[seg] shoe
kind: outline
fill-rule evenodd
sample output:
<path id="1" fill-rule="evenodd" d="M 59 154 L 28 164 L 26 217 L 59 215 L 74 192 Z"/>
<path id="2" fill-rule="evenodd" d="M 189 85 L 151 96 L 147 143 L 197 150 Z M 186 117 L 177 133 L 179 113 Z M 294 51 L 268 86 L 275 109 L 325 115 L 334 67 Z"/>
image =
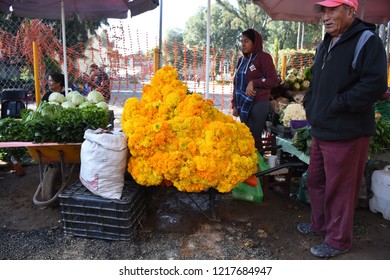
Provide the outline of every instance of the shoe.
<path id="1" fill-rule="evenodd" d="M 299 223 L 297 227 L 298 231 L 305 235 L 311 235 L 309 234 L 317 235 L 311 228 L 311 224 L 309 223 Z"/>
<path id="2" fill-rule="evenodd" d="M 319 245 L 311 248 L 310 251 L 314 256 L 321 258 L 327 258 L 334 257 L 341 254 L 348 252 L 351 249 L 341 250 L 340 250 L 333 248 L 330 246 L 324 243 L 323 243 Z"/>

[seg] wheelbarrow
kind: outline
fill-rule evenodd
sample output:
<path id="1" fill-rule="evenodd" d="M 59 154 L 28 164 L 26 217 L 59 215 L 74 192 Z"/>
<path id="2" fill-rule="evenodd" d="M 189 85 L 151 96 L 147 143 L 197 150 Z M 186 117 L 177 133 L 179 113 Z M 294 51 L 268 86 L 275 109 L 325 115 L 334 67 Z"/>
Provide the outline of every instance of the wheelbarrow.
<path id="1" fill-rule="evenodd" d="M 40 184 L 38 186 L 33 198 L 34 205 L 42 206 L 54 206 L 58 196 L 65 188 L 78 180 L 79 176 L 81 143 L 45 143 L 23 142 L 0 142 L 0 148 L 26 147 L 30 155 L 39 165 Z"/>
<path id="2" fill-rule="evenodd" d="M 67 144 L 57 143 L 41 143 L 28 146 L 26 148 L 31 156 L 39 165 L 40 184 L 38 186 L 33 198 L 34 205 L 43 206 L 56 206 L 57 198 L 60 193 L 67 187 L 74 183 L 79 179 L 81 143 L 71 143 Z"/>

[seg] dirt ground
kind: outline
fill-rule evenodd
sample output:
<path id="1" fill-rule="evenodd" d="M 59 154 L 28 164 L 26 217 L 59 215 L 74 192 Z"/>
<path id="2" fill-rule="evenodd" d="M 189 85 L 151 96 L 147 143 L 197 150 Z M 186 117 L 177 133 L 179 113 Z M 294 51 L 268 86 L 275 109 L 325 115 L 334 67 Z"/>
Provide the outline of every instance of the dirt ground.
<path id="1" fill-rule="evenodd" d="M 39 166 L 24 167 L 26 175 L 21 177 L 4 166 L 0 168 L 0 260 L 34 260 L 38 259 L 65 260 L 107 260 L 111 259 L 122 260 L 134 259 L 183 260 L 195 259 L 200 260 L 264 259 L 278 260 L 308 260 L 317 259 L 309 253 L 310 247 L 318 245 L 322 238 L 314 236 L 303 236 L 296 229 L 297 223 L 310 221 L 310 206 L 296 199 L 296 195 L 287 198 L 276 192 L 271 191 L 269 200 L 258 204 L 234 200 L 230 194 L 217 194 L 215 201 L 210 199 L 208 193 L 193 194 L 181 193 L 172 188 L 160 187 L 148 188 L 147 214 L 132 241 L 113 241 L 71 236 L 64 233 L 60 207 L 41 207 L 34 204 L 32 198 L 39 183 Z M 366 207 L 359 207 L 356 212 L 353 247 L 349 253 L 337 257 L 334 259 L 363 260 L 390 260 L 390 221 L 384 219 L 380 213 L 374 214 Z M 211 211 L 210 205 L 214 201 L 216 207 L 215 212 Z M 296 192 L 296 185 L 292 190 Z"/>

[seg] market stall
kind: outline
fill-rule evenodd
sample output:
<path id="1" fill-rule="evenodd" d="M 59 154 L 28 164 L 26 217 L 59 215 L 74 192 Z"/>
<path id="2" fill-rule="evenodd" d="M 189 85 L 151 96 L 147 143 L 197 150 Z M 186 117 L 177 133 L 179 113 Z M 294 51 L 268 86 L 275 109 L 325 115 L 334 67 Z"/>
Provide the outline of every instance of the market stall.
<path id="1" fill-rule="evenodd" d="M 0 148 L 5 149 L 5 157 L 11 157 L 15 149 L 26 148 L 30 156 L 39 165 L 40 177 L 40 183 L 34 196 L 33 200 L 36 205 L 45 206 L 55 203 L 59 193 L 75 181 L 78 177 L 81 145 L 84 139 L 84 133 L 85 129 L 105 127 L 112 123 L 112 113 L 108 109 L 108 105 L 103 101 L 103 96 L 97 92 L 93 92 L 86 97 L 76 92 L 72 92 L 66 97 L 60 94 L 56 95 L 52 94 L 49 102 L 41 102 L 36 110 L 29 109 L 22 111 L 20 119 L 10 118 L 0 119 Z"/>

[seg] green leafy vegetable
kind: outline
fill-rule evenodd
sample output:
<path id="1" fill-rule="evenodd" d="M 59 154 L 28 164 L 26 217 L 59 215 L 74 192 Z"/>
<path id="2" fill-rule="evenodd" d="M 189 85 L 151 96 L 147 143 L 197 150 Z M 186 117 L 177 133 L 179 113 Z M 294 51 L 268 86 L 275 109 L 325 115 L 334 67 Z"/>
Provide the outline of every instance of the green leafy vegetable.
<path id="1" fill-rule="evenodd" d="M 376 127 L 376 133 L 372 138 L 371 136 L 370 145 L 370 151 L 369 149 L 370 154 L 374 154 L 382 152 L 390 149 L 390 121 L 384 118 L 379 114 L 377 114 L 375 119 Z"/>
<path id="2" fill-rule="evenodd" d="M 292 141 L 292 145 L 298 149 L 298 150 L 303 152 L 304 154 L 309 155 L 310 153 L 310 148 L 312 140 L 310 133 L 310 128 L 308 127 L 302 127 L 304 128 L 295 129 L 295 133 L 293 138 Z"/>
<path id="3" fill-rule="evenodd" d="M 72 143 L 82 142 L 85 130 L 90 129 L 106 128 L 109 121 L 109 111 L 98 107 L 72 108 L 64 108 L 60 106 L 42 102 L 35 111 L 31 110 L 24 110 L 21 114 L 23 119 L 19 120 L 9 118 L 0 120 L 0 142 L 17 141 L 27 141 L 40 143 L 47 142 L 67 143 L 74 142 Z"/>

